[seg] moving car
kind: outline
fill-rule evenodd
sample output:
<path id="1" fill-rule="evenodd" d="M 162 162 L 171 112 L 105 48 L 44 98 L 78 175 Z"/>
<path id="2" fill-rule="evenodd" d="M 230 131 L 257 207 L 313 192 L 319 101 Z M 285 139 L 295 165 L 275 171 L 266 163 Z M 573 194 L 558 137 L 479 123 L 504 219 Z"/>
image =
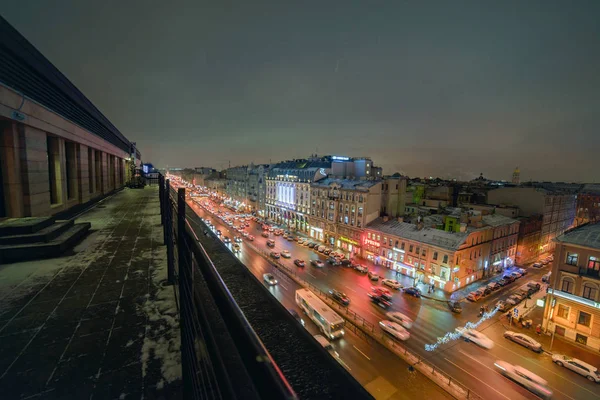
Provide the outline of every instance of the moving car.
<path id="1" fill-rule="evenodd" d="M 290 314 L 303 326 L 305 326 L 305 322 L 304 321 L 296 310 L 292 309 L 289 309 Z"/>
<path id="2" fill-rule="evenodd" d="M 350 301 L 350 300 L 346 294 L 342 292 L 335 290 L 330 290 L 329 293 L 331 298 L 341 304 L 345 306 L 349 305 Z"/>
<path id="3" fill-rule="evenodd" d="M 241 243 L 242 241 L 241 237 L 239 236 L 235 236 L 234 241 L 237 243 Z"/>
<path id="4" fill-rule="evenodd" d="M 387 318 L 391 321 L 399 324 L 404 327 L 404 328 L 409 329 L 411 328 L 413 324 L 413 320 L 411 319 L 407 316 L 399 312 L 390 312 L 386 313 Z"/>
<path id="5" fill-rule="evenodd" d="M 223 239 L 224 243 L 228 244 L 232 242 L 231 241 L 229 237 L 227 236 L 223 237 Z"/>
<path id="6" fill-rule="evenodd" d="M 369 279 L 373 281 L 378 281 L 379 279 L 379 275 L 371 271 L 369 271 L 368 274 Z"/>
<path id="7" fill-rule="evenodd" d="M 289 251 L 287 250 L 282 250 L 281 252 L 281 256 L 285 258 L 291 258 L 291 255 Z"/>
<path id="8" fill-rule="evenodd" d="M 494 307 L 497 308 L 498 308 L 499 311 L 506 311 L 509 307 L 510 305 L 505 302 L 506 301 L 500 300 L 499 300 Z"/>
<path id="9" fill-rule="evenodd" d="M 404 293 L 415 297 L 420 298 L 421 296 L 421 290 L 415 287 L 408 287 L 404 289 Z"/>
<path id="10" fill-rule="evenodd" d="M 404 286 L 397 281 L 398 280 L 389 279 L 383 279 L 381 282 L 382 284 L 397 290 L 401 289 Z"/>
<path id="11" fill-rule="evenodd" d="M 391 306 L 392 303 L 381 296 L 379 296 L 373 293 L 369 293 L 368 295 L 373 303 L 381 307 L 382 308 L 386 309 Z"/>
<path id="12" fill-rule="evenodd" d="M 543 281 L 541 282 L 549 283 L 551 275 L 551 272 L 547 272 L 549 273 L 544 274 L 541 279 Z"/>
<path id="13" fill-rule="evenodd" d="M 339 355 L 335 350 L 333 346 L 324 336 L 320 335 L 314 335 L 314 337 L 319 343 L 325 349 L 335 358 L 339 358 Z"/>
<path id="14" fill-rule="evenodd" d="M 337 266 L 341 265 L 339 261 L 334 257 L 329 257 L 327 260 L 328 263 L 332 265 Z"/>
<path id="15" fill-rule="evenodd" d="M 371 291 L 378 296 L 381 296 L 388 300 L 391 300 L 392 298 L 392 293 L 388 290 L 386 288 L 378 287 L 371 287 Z"/>
<path id="16" fill-rule="evenodd" d="M 368 267 L 359 264 L 354 267 L 356 271 L 363 273 L 367 273 L 368 271 Z"/>
<path id="17" fill-rule="evenodd" d="M 216 232 L 218 236 L 222 236 L 220 235 L 222 234 L 220 230 L 217 230 Z"/>
<path id="18" fill-rule="evenodd" d="M 280 257 L 280 253 L 272 251 L 271 253 L 270 251 L 270 257 L 275 259 L 279 259 Z"/>
<path id="19" fill-rule="evenodd" d="M 560 354 L 552 354 L 552 361 L 558 365 L 566 368 L 578 373 L 593 382 L 598 383 L 600 382 L 600 373 L 597 368 L 581 360 L 564 355 Z"/>
<path id="20" fill-rule="evenodd" d="M 261 234 L 261 236 L 265 237 L 266 238 L 267 238 L 269 237 L 269 233 L 265 231 L 264 230 Z"/>
<path id="21" fill-rule="evenodd" d="M 388 320 L 384 320 L 379 322 L 380 327 L 387 333 L 394 337 L 395 339 L 402 340 L 406 340 L 410 338 L 410 333 L 399 324 Z"/>
<path id="22" fill-rule="evenodd" d="M 532 372 L 520 366 L 510 364 L 504 361 L 498 360 L 494 364 L 501 374 L 521 385 L 530 391 L 543 399 L 550 399 L 552 395 L 552 391 L 548 387 L 548 382 Z"/>
<path id="23" fill-rule="evenodd" d="M 295 259 L 294 262 L 295 265 L 299 267 L 303 267 L 305 266 L 305 262 L 303 260 L 299 259 Z"/>
<path id="24" fill-rule="evenodd" d="M 272 247 L 271 248 L 275 247 L 275 241 L 271 239 L 269 239 L 266 243 L 268 247 Z"/>
<path id="25" fill-rule="evenodd" d="M 276 285 L 278 283 L 274 276 L 270 273 L 265 273 L 263 276 L 264 281 L 269 285 L 272 286 Z"/>
<path id="26" fill-rule="evenodd" d="M 504 333 L 504 337 L 532 350 L 538 353 L 542 353 L 542 345 L 529 336 L 524 334 L 511 331 L 507 331 Z"/>
<path id="27" fill-rule="evenodd" d="M 349 260 L 344 258 L 345 259 L 341 259 L 341 261 L 340 261 L 343 266 L 351 266 L 352 264 L 353 263 Z"/>
<path id="28" fill-rule="evenodd" d="M 240 252 L 240 248 L 239 244 L 235 243 L 233 246 L 233 251 L 236 252 Z"/>
<path id="29" fill-rule="evenodd" d="M 448 301 L 448 306 L 451 311 L 455 313 L 461 313 L 462 311 L 462 305 L 457 301 Z"/>
<path id="30" fill-rule="evenodd" d="M 324 267 L 324 263 L 320 260 L 313 260 L 315 259 L 311 260 L 311 265 L 318 268 L 322 268 Z"/>
<path id="31" fill-rule="evenodd" d="M 461 329 L 456 329 L 467 342 L 472 342 L 481 347 L 486 349 L 490 349 L 494 347 L 494 342 L 485 335 L 477 330 L 471 329 Z"/>
<path id="32" fill-rule="evenodd" d="M 254 241 L 255 237 L 252 235 L 247 235 L 247 239 L 250 241 Z"/>

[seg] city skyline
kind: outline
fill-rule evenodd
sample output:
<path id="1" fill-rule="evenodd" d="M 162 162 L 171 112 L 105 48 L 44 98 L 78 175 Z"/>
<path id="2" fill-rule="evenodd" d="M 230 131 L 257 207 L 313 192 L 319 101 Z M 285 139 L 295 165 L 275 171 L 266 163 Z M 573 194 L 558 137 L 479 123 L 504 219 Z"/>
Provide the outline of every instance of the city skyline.
<path id="1" fill-rule="evenodd" d="M 546 2 L 506 3 L 482 7 L 471 1 L 463 8 L 444 2 L 426 5 L 396 4 L 378 7 L 338 7 L 333 3 L 301 6 L 241 5 L 225 12 L 200 4 L 150 9 L 134 3 L 104 9 L 101 5 L 66 2 L 53 6 L 30 3 L 23 6 L 5 6 L 2 15 L 67 76 L 125 134 L 141 144 L 145 160 L 156 165 L 210 165 L 221 170 L 227 166 L 305 157 L 312 153 L 371 157 L 386 171 L 403 173 L 409 176 L 473 179 L 482 173 L 488 178 L 509 180 L 515 166 L 522 168 L 522 181 L 535 180 L 598 182 L 593 151 L 600 144 L 598 112 L 600 105 L 595 89 L 600 86 L 598 46 L 599 28 L 594 17 L 600 11 L 598 2 L 563 3 Z"/>

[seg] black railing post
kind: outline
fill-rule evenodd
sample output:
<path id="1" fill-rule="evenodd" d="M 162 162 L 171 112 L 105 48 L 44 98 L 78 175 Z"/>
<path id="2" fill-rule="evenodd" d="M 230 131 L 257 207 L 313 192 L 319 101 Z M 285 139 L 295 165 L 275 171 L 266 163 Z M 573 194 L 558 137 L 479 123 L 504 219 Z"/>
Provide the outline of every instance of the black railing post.
<path id="1" fill-rule="evenodd" d="M 164 178 L 162 174 L 159 174 L 159 198 L 160 204 L 161 220 L 161 224 L 164 228 L 165 218 L 164 195 Z"/>
<path id="2" fill-rule="evenodd" d="M 191 355 L 195 350 L 193 340 L 190 336 L 191 332 L 187 329 L 187 324 L 192 324 L 191 315 L 188 311 L 192 305 L 193 296 L 191 291 L 193 287 L 191 278 L 192 268 L 191 262 L 189 262 L 190 255 L 186 243 L 185 220 L 185 188 L 179 188 L 177 199 L 177 237 L 179 290 L 180 300 L 180 322 L 182 369 L 183 399 L 189 399 L 193 398 L 193 377 L 188 373 L 192 370 L 191 359 Z"/>
<path id="3" fill-rule="evenodd" d="M 163 206 L 163 210 L 165 215 L 164 220 L 165 225 L 165 229 L 163 230 L 164 234 L 163 240 L 164 244 L 167 244 L 167 239 L 170 234 L 171 233 L 167 234 L 166 221 L 167 216 L 166 214 L 171 212 L 172 209 L 170 199 L 170 180 L 166 178 L 165 185 L 165 189 L 164 189 L 162 194 L 163 198 L 162 200 Z"/>
<path id="4" fill-rule="evenodd" d="M 165 222 L 164 231 L 165 235 L 164 240 L 167 247 L 167 255 L 168 277 L 168 281 L 170 285 L 175 284 L 174 261 L 173 222 L 172 223 L 173 213 L 173 208 L 171 204 L 170 195 L 170 184 L 168 178 L 166 181 L 166 186 L 164 195 L 165 213 Z"/>

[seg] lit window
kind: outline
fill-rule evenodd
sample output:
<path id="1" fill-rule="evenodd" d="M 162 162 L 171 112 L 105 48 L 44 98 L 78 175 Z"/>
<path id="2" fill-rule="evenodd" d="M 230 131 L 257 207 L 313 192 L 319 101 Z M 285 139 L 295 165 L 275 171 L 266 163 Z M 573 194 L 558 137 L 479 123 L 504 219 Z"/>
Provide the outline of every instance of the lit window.
<path id="1" fill-rule="evenodd" d="M 587 268 L 592 270 L 599 271 L 600 269 L 600 258 L 591 256 L 589 259 Z"/>
<path id="2" fill-rule="evenodd" d="M 566 265 L 567 264 L 577 266 L 578 258 L 578 254 L 576 253 L 567 253 Z"/>

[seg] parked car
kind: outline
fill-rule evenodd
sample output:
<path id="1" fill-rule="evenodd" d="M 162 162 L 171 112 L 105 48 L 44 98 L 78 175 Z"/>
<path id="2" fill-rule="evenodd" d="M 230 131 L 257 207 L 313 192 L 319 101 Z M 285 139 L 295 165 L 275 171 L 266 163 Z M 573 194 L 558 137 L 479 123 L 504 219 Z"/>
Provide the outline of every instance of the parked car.
<path id="1" fill-rule="evenodd" d="M 494 364 L 501 374 L 521 385 L 536 395 L 546 400 L 552 398 L 552 392 L 548 387 L 548 382 L 532 372 L 518 365 L 513 365 L 501 360 L 497 360 Z"/>
<path id="2" fill-rule="evenodd" d="M 341 304 L 345 306 L 349 306 L 350 300 L 346 294 L 342 292 L 335 290 L 330 290 L 329 293 L 331 298 Z"/>
<path id="3" fill-rule="evenodd" d="M 471 329 L 466 329 L 456 329 L 467 342 L 472 342 L 481 347 L 486 349 L 490 349 L 494 347 L 494 342 L 485 335 L 477 330 Z"/>
<path id="4" fill-rule="evenodd" d="M 280 253 L 272 251 L 271 253 L 270 251 L 270 257 L 275 259 L 279 259 L 280 257 Z"/>
<path id="5" fill-rule="evenodd" d="M 298 238 L 297 243 L 300 245 L 304 244 L 305 240 L 304 238 Z"/>
<path id="6" fill-rule="evenodd" d="M 527 283 L 527 287 L 528 287 L 535 290 L 536 291 L 540 290 L 541 286 L 541 283 L 534 281 L 530 281 Z"/>
<path id="7" fill-rule="evenodd" d="M 537 262 L 533 264 L 533 267 L 536 268 L 540 268 L 544 265 L 540 262 Z"/>
<path id="8" fill-rule="evenodd" d="M 406 294 L 419 298 L 421 297 L 421 290 L 415 287 L 408 287 L 403 290 L 403 292 Z"/>
<path id="9" fill-rule="evenodd" d="M 380 287 L 371 287 L 371 291 L 378 296 L 380 296 L 388 300 L 391 300 L 392 298 L 392 293 L 388 290 L 384 288 Z"/>
<path id="10" fill-rule="evenodd" d="M 368 295 L 373 303 L 377 305 L 382 308 L 386 309 L 390 307 L 392 303 L 384 298 L 375 294 L 371 293 L 368 294 Z"/>
<path id="11" fill-rule="evenodd" d="M 308 245 L 309 248 L 314 248 L 316 245 L 316 243 L 310 242 Z"/>
<path id="12" fill-rule="evenodd" d="M 371 271 L 369 271 L 368 274 L 369 279 L 372 281 L 378 281 L 379 279 L 379 275 Z"/>
<path id="13" fill-rule="evenodd" d="M 511 281 L 511 280 L 506 277 L 502 277 L 498 282 L 498 283 L 502 288 L 512 282 Z"/>
<path id="14" fill-rule="evenodd" d="M 560 354 L 553 354 L 552 357 L 553 362 L 562 367 L 564 367 L 578 373 L 593 382 L 598 383 L 600 382 L 600 373 L 597 368 L 581 360 L 564 355 Z"/>
<path id="15" fill-rule="evenodd" d="M 460 302 L 456 301 L 448 301 L 448 303 L 447 303 L 450 310 L 455 313 L 461 313 L 462 311 L 462 306 Z"/>
<path id="16" fill-rule="evenodd" d="M 541 353 L 543 349 L 541 344 L 529 336 L 524 334 L 511 331 L 507 331 L 504 333 L 504 337 L 532 350 L 536 352 Z"/>
<path id="17" fill-rule="evenodd" d="M 521 278 L 522 276 L 522 274 L 517 271 L 513 271 L 510 275 L 514 277 L 516 279 Z"/>
<path id="18" fill-rule="evenodd" d="M 331 253 L 331 249 L 325 249 L 323 252 L 323 254 L 328 255 Z"/>
<path id="19" fill-rule="evenodd" d="M 509 296 L 505 301 L 506 304 L 510 306 L 514 306 L 520 303 L 521 299 L 520 298 L 518 295 L 514 294 L 514 295 Z"/>
<path id="20" fill-rule="evenodd" d="M 287 238 L 288 241 L 294 241 L 294 237 L 292 235 L 288 235 Z"/>
<path id="21" fill-rule="evenodd" d="M 407 316 L 399 312 L 390 312 L 386 313 L 387 318 L 393 322 L 395 322 L 403 326 L 404 328 L 409 329 L 412 327 L 413 323 L 412 319 L 411 319 Z"/>
<path id="22" fill-rule="evenodd" d="M 473 291 L 468 294 L 466 298 L 467 298 L 467 300 L 474 302 L 478 301 L 482 296 L 482 293 L 478 291 Z"/>
<path id="23" fill-rule="evenodd" d="M 388 320 L 384 320 L 379 322 L 380 327 L 387 333 L 394 337 L 396 339 L 405 341 L 410 338 L 410 333 L 399 324 Z"/>
<path id="24" fill-rule="evenodd" d="M 515 270 L 521 274 L 521 276 L 523 276 L 527 274 L 527 270 L 522 268 L 518 268 Z"/>
<path id="25" fill-rule="evenodd" d="M 289 251 L 287 250 L 282 250 L 281 252 L 281 256 L 285 258 L 291 258 L 291 255 Z"/>
<path id="26" fill-rule="evenodd" d="M 516 277 L 511 275 L 512 274 L 506 274 L 508 275 L 504 275 L 502 279 L 505 279 L 509 281 L 509 283 L 511 283 L 515 281 L 516 279 Z"/>
<path id="27" fill-rule="evenodd" d="M 272 286 L 276 285 L 278 283 L 273 274 L 269 273 L 265 273 L 263 276 L 264 281 L 269 285 Z"/>
<path id="28" fill-rule="evenodd" d="M 498 309 L 500 311 L 505 311 L 509 308 L 509 304 L 508 304 L 504 301 L 503 300 L 499 300 L 494 307 Z"/>
<path id="29" fill-rule="evenodd" d="M 396 280 L 390 279 L 383 279 L 381 282 L 382 284 L 390 287 L 397 290 L 401 289 L 403 286 L 401 283 Z"/>
<path id="30" fill-rule="evenodd" d="M 342 266 L 346 266 L 348 267 L 352 265 L 352 262 L 350 260 L 346 259 L 342 259 L 340 262 Z"/>
<path id="31" fill-rule="evenodd" d="M 362 265 L 358 264 L 354 267 L 356 271 L 363 273 L 367 273 L 369 271 L 367 266 Z"/>
<path id="32" fill-rule="evenodd" d="M 303 267 L 305 266 L 305 262 L 303 260 L 299 259 L 295 259 L 294 262 L 295 265 L 299 267 Z"/>
<path id="33" fill-rule="evenodd" d="M 320 260 L 316 260 L 314 259 L 312 260 L 311 261 L 311 265 L 318 268 L 322 268 L 324 267 L 324 263 Z"/>
<path id="34" fill-rule="evenodd" d="M 547 272 L 549 273 L 544 274 L 541 279 L 543 281 L 541 282 L 549 283 L 551 275 L 551 272 Z"/>
<path id="35" fill-rule="evenodd" d="M 488 284 L 487 287 L 489 289 L 492 291 L 494 291 L 500 289 L 501 286 L 497 283 L 496 282 L 492 282 Z"/>
<path id="36" fill-rule="evenodd" d="M 338 266 L 342 264 L 337 260 L 337 259 L 333 257 L 329 257 L 327 260 L 328 263 L 334 266 Z"/>

